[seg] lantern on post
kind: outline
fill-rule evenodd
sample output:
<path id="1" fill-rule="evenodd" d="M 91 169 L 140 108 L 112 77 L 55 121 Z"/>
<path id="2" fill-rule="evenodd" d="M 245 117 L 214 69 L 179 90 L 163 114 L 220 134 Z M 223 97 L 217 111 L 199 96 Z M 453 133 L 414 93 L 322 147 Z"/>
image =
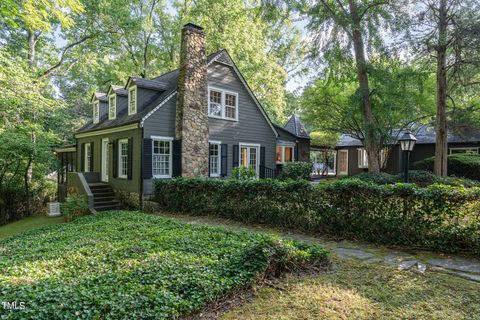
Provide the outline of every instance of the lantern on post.
<path id="1" fill-rule="evenodd" d="M 413 150 L 414 147 L 417 140 L 415 136 L 409 131 L 406 131 L 398 141 L 399 141 L 401 149 L 404 153 L 404 182 L 408 184 L 408 174 L 410 158 L 410 154 Z"/>

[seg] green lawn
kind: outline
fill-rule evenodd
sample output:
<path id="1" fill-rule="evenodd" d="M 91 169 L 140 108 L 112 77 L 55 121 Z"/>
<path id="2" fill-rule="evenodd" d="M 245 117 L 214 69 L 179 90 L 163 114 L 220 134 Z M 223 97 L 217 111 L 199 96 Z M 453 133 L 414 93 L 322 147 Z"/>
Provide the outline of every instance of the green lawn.
<path id="1" fill-rule="evenodd" d="M 70 223 L 53 225 L 23 233 L 0 241 L 0 301 L 25 301 L 26 310 L 2 310 L 8 319 L 124 319 L 169 319 L 194 312 L 234 289 L 245 287 L 263 274 L 323 265 L 328 257 L 322 247 L 284 240 L 277 236 L 230 230 L 216 227 L 196 226 L 157 216 L 136 212 L 112 211 L 82 218 Z"/>
<path id="2" fill-rule="evenodd" d="M 440 272 L 429 270 L 426 275 L 411 271 L 401 271 L 394 267 L 381 264 L 366 263 L 356 260 L 335 261 L 333 269 L 319 276 L 300 278 L 290 276 L 278 283 L 275 288 L 260 288 L 253 300 L 238 308 L 232 310 L 223 316 L 223 320 L 253 319 L 257 320 L 274 319 L 372 319 L 480 319 L 480 284 L 472 282 Z"/>
<path id="3" fill-rule="evenodd" d="M 10 237 L 25 231 L 48 225 L 56 224 L 64 222 L 64 217 L 50 217 L 42 215 L 38 215 L 34 216 L 31 216 L 15 222 L 6 225 L 0 226 L 0 240 Z"/>

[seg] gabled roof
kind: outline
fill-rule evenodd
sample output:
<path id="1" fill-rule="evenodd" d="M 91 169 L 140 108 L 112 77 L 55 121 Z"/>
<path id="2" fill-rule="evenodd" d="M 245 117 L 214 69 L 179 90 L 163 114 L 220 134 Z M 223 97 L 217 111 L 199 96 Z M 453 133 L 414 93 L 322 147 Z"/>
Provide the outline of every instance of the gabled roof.
<path id="1" fill-rule="evenodd" d="M 290 118 L 287 123 L 283 128 L 296 136 L 300 138 L 309 139 L 310 139 L 310 137 L 308 133 L 300 119 L 299 119 L 295 113 L 290 117 Z"/>
<path id="2" fill-rule="evenodd" d="M 416 144 L 436 144 L 436 134 L 434 126 L 422 125 L 412 131 L 414 135 L 417 139 Z M 480 132 L 465 134 L 451 133 L 453 132 L 449 131 L 447 137 L 448 143 L 480 143 Z M 343 133 L 335 147 L 362 147 L 363 143 L 359 140 Z M 395 136 L 398 132 L 398 129 L 394 132 Z M 398 135 L 399 137 L 403 132 L 403 131 Z"/>
<path id="3" fill-rule="evenodd" d="M 89 101 L 93 102 L 94 99 L 96 99 L 100 101 L 107 102 L 108 102 L 108 98 L 105 93 L 101 92 L 94 92 L 92 95 L 91 100 Z"/>
<path id="4" fill-rule="evenodd" d="M 99 123 L 95 124 L 91 121 L 76 131 L 76 133 L 81 133 L 105 129 L 120 126 L 137 122 L 142 126 L 144 121 L 152 114 L 161 107 L 171 98 L 177 93 L 179 70 L 176 69 L 149 80 L 144 79 L 139 82 L 144 84 L 153 82 L 162 84 L 163 89 L 156 94 L 153 98 L 148 101 L 138 101 L 143 104 L 137 109 L 141 111 L 129 116 L 127 110 L 123 110 L 117 115 L 115 119 L 109 120 L 108 116 L 100 119 Z M 231 66 L 238 76 L 251 96 L 255 103 L 262 113 L 275 135 L 279 136 L 273 125 L 273 124 L 253 93 L 225 48 L 207 56 L 207 66 L 216 61 Z M 110 85 L 107 94 L 112 90 L 118 94 L 128 96 L 128 91 L 122 86 L 114 85 Z M 128 81 L 137 81 L 142 78 L 130 77 Z"/>

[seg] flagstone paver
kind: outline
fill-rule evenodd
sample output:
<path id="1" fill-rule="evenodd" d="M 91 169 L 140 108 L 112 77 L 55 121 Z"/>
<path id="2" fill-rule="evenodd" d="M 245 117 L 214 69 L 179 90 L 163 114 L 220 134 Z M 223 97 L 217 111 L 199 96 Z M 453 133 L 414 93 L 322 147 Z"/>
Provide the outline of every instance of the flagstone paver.
<path id="1" fill-rule="evenodd" d="M 268 232 L 279 233 L 284 237 L 312 243 L 321 244 L 342 259 L 358 259 L 370 263 L 383 263 L 391 265 L 395 265 L 401 270 L 414 270 L 419 272 L 428 274 L 428 268 L 434 268 L 444 270 L 450 274 L 468 279 L 480 283 L 480 260 L 471 258 L 469 259 L 456 256 L 446 256 L 432 252 L 417 252 L 411 251 L 405 252 L 371 244 L 358 243 L 351 241 L 333 241 L 298 233 L 286 232 L 280 232 L 275 229 L 271 229 L 248 225 L 218 218 L 200 217 L 196 217 L 185 215 L 177 215 L 173 216 L 193 224 L 204 225 L 213 225 L 246 230 L 256 232 Z"/>

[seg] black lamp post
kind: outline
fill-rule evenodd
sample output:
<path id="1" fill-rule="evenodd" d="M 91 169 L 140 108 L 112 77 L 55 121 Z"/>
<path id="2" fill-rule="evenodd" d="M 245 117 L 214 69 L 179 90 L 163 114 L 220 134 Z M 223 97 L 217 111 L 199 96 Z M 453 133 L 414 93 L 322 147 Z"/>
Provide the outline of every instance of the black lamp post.
<path id="1" fill-rule="evenodd" d="M 399 141 L 401 148 L 401 149 L 404 153 L 404 179 L 405 183 L 408 183 L 408 175 L 410 156 L 410 152 L 413 151 L 414 146 L 416 141 L 417 141 L 416 137 L 409 131 L 406 131 L 398 141 Z"/>

